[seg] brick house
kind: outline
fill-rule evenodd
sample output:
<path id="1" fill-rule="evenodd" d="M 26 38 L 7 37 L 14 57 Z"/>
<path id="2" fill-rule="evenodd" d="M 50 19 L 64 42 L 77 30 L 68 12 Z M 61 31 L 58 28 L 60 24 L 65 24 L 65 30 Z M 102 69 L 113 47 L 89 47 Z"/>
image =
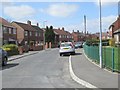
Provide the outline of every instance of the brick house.
<path id="1" fill-rule="evenodd" d="M 64 28 L 60 29 L 59 27 L 58 29 L 54 29 L 55 37 L 55 42 L 58 44 L 62 42 L 68 42 L 72 41 L 72 36 L 70 32 L 69 34 L 69 32 L 64 30 Z"/>
<path id="2" fill-rule="evenodd" d="M 17 40 L 16 29 L 14 26 L 11 26 L 13 25 L 6 20 L 0 17 L 0 22 L 2 29 L 0 29 L 2 33 L 2 38 L 1 36 L 3 43 L 2 42 L 3 46 L 5 44 L 17 44 Z"/>
<path id="3" fill-rule="evenodd" d="M 43 43 L 43 30 L 39 28 L 38 23 L 37 23 L 36 27 L 35 25 L 31 25 L 31 21 L 27 21 L 27 24 L 19 22 L 14 22 L 13 20 L 12 25 L 15 26 L 17 29 L 17 38 L 19 45 L 21 45 L 26 48 L 30 48 L 28 49 L 32 50 L 38 46 L 42 45 Z"/>
<path id="4" fill-rule="evenodd" d="M 111 25 L 110 25 L 109 29 L 109 33 L 111 36 L 111 37 L 115 39 L 115 43 L 118 44 L 120 44 L 120 15 L 119 15 L 116 21 Z"/>
<path id="5" fill-rule="evenodd" d="M 73 31 L 72 34 L 74 42 L 78 42 L 83 41 L 85 40 L 85 36 L 83 32 L 79 32 L 78 29 L 76 33 L 73 29 Z"/>

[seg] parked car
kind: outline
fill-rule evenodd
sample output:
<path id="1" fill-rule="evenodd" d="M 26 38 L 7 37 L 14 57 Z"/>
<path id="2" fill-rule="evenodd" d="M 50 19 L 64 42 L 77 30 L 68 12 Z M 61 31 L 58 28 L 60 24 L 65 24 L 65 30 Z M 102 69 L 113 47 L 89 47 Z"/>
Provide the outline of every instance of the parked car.
<path id="1" fill-rule="evenodd" d="M 65 43 L 61 43 L 60 46 L 59 52 L 60 56 L 61 56 L 65 54 L 75 54 L 75 49 L 74 45 L 70 42 L 63 42 Z"/>
<path id="2" fill-rule="evenodd" d="M 8 57 L 8 55 L 6 51 L 0 48 L 0 65 L 4 66 L 7 65 Z"/>
<path id="3" fill-rule="evenodd" d="M 75 45 L 76 50 L 78 48 L 82 48 L 82 43 L 80 42 L 76 42 Z"/>

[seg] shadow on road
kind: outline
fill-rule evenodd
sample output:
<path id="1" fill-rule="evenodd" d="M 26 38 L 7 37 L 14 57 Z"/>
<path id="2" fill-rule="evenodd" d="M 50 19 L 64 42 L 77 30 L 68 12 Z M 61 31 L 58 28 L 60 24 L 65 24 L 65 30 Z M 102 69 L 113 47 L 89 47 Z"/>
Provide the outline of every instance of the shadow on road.
<path id="1" fill-rule="evenodd" d="M 74 56 L 78 55 L 82 55 L 82 53 L 76 53 L 72 55 L 72 54 L 70 55 Z M 69 55 L 71 54 L 65 54 L 62 56 L 67 57 L 71 56 Z"/>
<path id="2" fill-rule="evenodd" d="M 12 63 L 10 64 L 5 65 L 7 66 L 2 66 L 2 70 L 8 69 L 16 66 L 20 64 L 18 63 Z"/>
<path id="3" fill-rule="evenodd" d="M 75 53 L 75 55 L 82 55 L 82 53 Z"/>

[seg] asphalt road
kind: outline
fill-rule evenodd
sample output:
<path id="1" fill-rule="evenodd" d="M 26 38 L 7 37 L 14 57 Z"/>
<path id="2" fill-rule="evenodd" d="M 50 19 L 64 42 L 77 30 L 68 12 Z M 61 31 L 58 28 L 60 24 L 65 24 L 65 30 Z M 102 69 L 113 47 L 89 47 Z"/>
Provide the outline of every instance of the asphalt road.
<path id="1" fill-rule="evenodd" d="M 41 51 L 37 54 L 36 54 L 19 59 L 12 61 L 9 62 L 7 66 L 3 67 L 2 74 L 2 87 L 5 88 L 86 88 L 81 85 L 77 83 L 73 80 L 71 79 L 68 66 L 68 60 L 69 56 L 64 56 L 60 57 L 59 54 L 58 49 L 55 49 L 51 50 Z"/>

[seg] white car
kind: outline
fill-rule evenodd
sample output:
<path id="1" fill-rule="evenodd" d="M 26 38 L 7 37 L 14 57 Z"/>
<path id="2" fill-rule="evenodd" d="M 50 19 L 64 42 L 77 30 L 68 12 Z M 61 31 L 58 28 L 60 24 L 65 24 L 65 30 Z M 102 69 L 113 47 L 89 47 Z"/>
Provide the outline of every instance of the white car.
<path id="1" fill-rule="evenodd" d="M 70 42 L 65 42 L 60 44 L 60 48 L 59 51 L 61 57 L 63 54 L 75 54 L 75 49 L 74 45 Z"/>

